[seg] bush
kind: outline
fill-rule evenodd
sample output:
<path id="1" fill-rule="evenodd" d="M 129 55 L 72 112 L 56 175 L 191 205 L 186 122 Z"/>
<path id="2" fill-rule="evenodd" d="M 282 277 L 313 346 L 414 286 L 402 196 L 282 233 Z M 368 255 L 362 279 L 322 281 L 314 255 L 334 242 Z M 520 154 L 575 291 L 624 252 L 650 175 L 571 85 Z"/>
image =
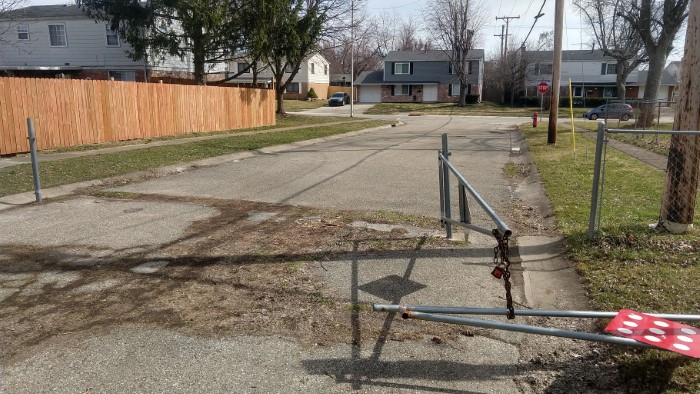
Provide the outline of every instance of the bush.
<path id="1" fill-rule="evenodd" d="M 310 88 L 308 92 L 307 97 L 310 99 L 317 99 L 318 97 L 318 96 L 313 88 Z"/>
<path id="2" fill-rule="evenodd" d="M 587 108 L 596 107 L 604 104 L 609 100 L 605 98 L 591 97 L 584 98 L 580 97 L 574 97 L 573 107 L 581 108 L 583 107 Z M 569 107 L 569 97 L 562 97 L 560 100 L 560 107 Z"/>
<path id="3" fill-rule="evenodd" d="M 540 105 L 540 97 L 538 96 L 533 97 L 531 96 L 522 96 L 518 98 L 518 102 L 520 106 L 527 107 L 539 107 Z"/>
<path id="4" fill-rule="evenodd" d="M 479 99 L 479 96 L 477 95 L 470 95 L 468 93 L 465 97 L 465 103 L 468 104 L 477 104 Z"/>

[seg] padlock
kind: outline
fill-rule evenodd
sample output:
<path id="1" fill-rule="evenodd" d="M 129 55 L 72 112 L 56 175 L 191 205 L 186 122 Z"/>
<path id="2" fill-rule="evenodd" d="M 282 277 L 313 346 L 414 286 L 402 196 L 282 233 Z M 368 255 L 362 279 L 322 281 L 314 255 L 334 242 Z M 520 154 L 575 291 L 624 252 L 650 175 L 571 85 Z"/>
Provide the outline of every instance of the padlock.
<path id="1" fill-rule="evenodd" d="M 500 279 L 501 279 L 504 273 L 500 266 L 496 266 L 491 273 L 495 278 Z"/>

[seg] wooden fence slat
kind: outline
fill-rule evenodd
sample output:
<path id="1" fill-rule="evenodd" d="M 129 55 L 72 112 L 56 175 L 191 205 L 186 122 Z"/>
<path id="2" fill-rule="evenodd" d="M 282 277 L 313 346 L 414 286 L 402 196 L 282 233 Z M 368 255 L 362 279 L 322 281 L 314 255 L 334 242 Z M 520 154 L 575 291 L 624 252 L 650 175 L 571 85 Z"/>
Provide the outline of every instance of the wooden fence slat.
<path id="1" fill-rule="evenodd" d="M 140 83 L 91 80 L 4 78 L 0 78 L 0 154 L 24 153 L 29 150 L 26 126 L 27 117 L 34 118 L 39 150 L 140 138 L 152 138 L 196 132 L 219 131 L 275 124 L 275 106 L 274 91 L 231 87 Z"/>

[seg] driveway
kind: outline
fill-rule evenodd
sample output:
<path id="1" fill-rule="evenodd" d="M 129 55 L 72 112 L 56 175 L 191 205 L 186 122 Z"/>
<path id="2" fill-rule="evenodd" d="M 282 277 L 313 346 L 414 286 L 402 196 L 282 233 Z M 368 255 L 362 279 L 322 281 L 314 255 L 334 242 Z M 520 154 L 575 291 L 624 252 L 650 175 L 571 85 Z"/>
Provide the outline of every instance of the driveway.
<path id="1" fill-rule="evenodd" d="M 509 209 L 515 191 L 502 174 L 512 145 L 521 143 L 511 130 L 521 119 L 426 116 L 403 118 L 405 126 L 381 129 L 295 148 L 273 147 L 244 159 L 112 189 L 115 193 L 137 193 L 153 197 L 133 202 L 86 197 L 0 212 L 0 226 L 14 230 L 0 234 L 0 245 L 21 244 L 33 249 L 62 244 L 52 257 L 56 268 L 36 275 L 42 264 L 24 257 L 32 254 L 0 254 L 0 263 L 12 268 L 0 272 L 0 300 L 20 300 L 34 309 L 36 320 L 51 315 L 55 306 L 32 303 L 43 291 L 69 289 L 69 297 L 104 305 L 118 316 L 133 316 L 131 321 L 108 320 L 110 329 L 61 332 L 1 361 L 0 390 L 11 392 L 35 392 L 49 389 L 59 392 L 122 392 L 126 391 L 211 392 L 519 392 L 515 379 L 519 363 L 522 335 L 468 330 L 461 336 L 444 344 L 436 326 L 398 320 L 390 314 L 375 323 L 354 309 L 342 312 L 351 328 L 342 342 L 305 345 L 283 336 L 198 335 L 194 332 L 137 324 L 148 319 L 148 309 L 141 301 L 149 279 L 132 275 L 161 275 L 163 267 L 174 264 L 162 251 L 194 244 L 210 249 L 206 233 L 183 237 L 185 229 L 221 213 L 196 201 L 223 201 L 236 200 L 331 209 L 394 212 L 438 218 L 439 212 L 437 158 L 442 132 L 449 135 L 452 162 L 497 212 Z M 333 295 L 353 306 L 372 302 L 417 304 L 503 306 L 502 282 L 490 278 L 493 239 L 472 233 L 469 246 L 430 251 L 419 248 L 396 254 L 346 254 L 308 264 Z M 156 291 L 163 297 L 154 313 L 172 313 L 171 295 L 195 304 L 203 286 L 219 283 L 217 276 L 183 292 L 176 283 Z M 125 256 L 127 274 L 116 269 L 113 278 L 103 277 L 112 256 Z M 198 266 L 183 254 L 172 269 L 178 279 Z M 273 232 L 275 212 L 250 212 L 248 221 L 266 221 Z M 133 295 L 119 302 L 109 302 L 105 289 L 120 289 Z M 527 305 L 522 277 L 515 273 L 516 302 Z M 474 208 L 475 223 L 491 229 L 488 217 Z M 78 286 L 71 284 L 94 276 L 98 269 L 102 279 Z M 396 330 L 416 330 L 413 336 L 391 337 Z M 304 311 L 313 324 L 324 312 Z M 202 301 L 201 309 L 216 311 L 216 303 Z M 222 334 L 230 318 L 221 310 Z M 349 108 L 320 108 L 318 112 L 350 110 Z M 6 317 L 18 312 L 6 307 L 0 313 Z"/>

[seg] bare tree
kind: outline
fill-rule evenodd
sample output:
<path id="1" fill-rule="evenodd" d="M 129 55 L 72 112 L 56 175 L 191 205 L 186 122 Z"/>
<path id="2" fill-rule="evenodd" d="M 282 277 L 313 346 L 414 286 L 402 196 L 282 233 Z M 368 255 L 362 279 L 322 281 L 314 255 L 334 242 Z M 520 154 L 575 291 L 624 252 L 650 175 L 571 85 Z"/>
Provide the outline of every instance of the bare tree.
<path id="1" fill-rule="evenodd" d="M 668 55 L 672 51 L 674 39 L 688 16 L 688 7 L 690 0 L 641 0 L 629 2 L 630 8 L 619 13 L 621 17 L 628 21 L 631 28 L 642 38 L 649 60 L 649 69 L 645 86 L 644 101 L 656 101 L 662 75 Z M 653 120 L 653 106 L 645 106 L 638 120 L 641 125 L 650 125 Z"/>
<path id="2" fill-rule="evenodd" d="M 26 2 L 23 0 L 0 0 L 0 45 L 13 45 L 16 41 L 8 40 L 6 34 L 17 26 L 14 22 L 16 18 L 16 14 L 12 12 L 23 7 Z"/>
<path id="3" fill-rule="evenodd" d="M 648 61 L 643 38 L 622 14 L 631 8 L 630 0 L 575 0 L 574 3 L 585 18 L 586 23 L 590 29 L 594 42 L 603 52 L 607 56 L 613 57 L 617 61 L 616 72 L 617 99 L 625 100 L 626 82 L 628 75 L 641 64 Z"/>
<path id="4" fill-rule="evenodd" d="M 354 33 L 348 29 L 344 29 L 342 33 L 333 37 L 326 37 L 322 39 L 320 52 L 329 61 L 331 73 L 350 73 L 352 57 L 351 48 L 354 43 L 354 77 L 356 77 L 362 72 L 368 70 L 374 70 L 380 68 L 382 56 L 377 38 L 379 36 L 378 29 L 377 19 L 368 16 L 365 9 L 359 8 L 355 10 L 355 23 L 353 27 Z"/>
<path id="5" fill-rule="evenodd" d="M 539 51 L 550 51 L 554 49 L 554 30 L 543 32 L 539 34 L 538 39 L 534 45 L 530 44 L 528 45 L 532 50 Z"/>
<path id="6" fill-rule="evenodd" d="M 466 106 L 467 81 L 470 64 L 468 58 L 469 52 L 473 47 L 486 19 L 484 14 L 486 9 L 479 0 L 431 0 L 425 12 L 426 19 L 433 37 L 437 40 L 439 46 L 447 52 L 454 71 L 460 81 L 460 93 L 459 106 Z"/>

